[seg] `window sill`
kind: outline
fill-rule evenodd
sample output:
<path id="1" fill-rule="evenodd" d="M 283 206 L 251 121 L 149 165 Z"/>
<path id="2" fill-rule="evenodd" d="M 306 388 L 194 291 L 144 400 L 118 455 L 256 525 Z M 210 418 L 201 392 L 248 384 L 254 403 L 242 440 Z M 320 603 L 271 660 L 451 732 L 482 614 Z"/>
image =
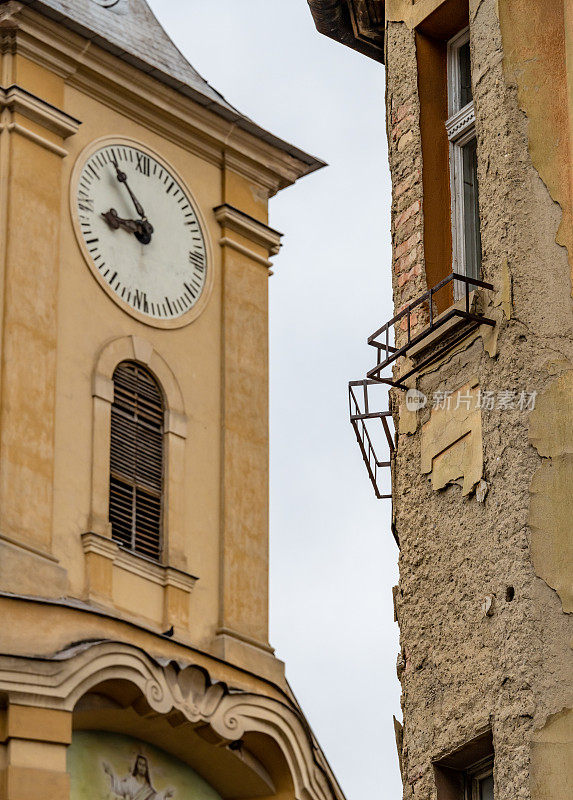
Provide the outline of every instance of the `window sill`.
<path id="1" fill-rule="evenodd" d="M 190 597 L 197 578 L 171 566 L 157 563 L 122 548 L 109 537 L 89 532 L 82 535 L 86 569 L 85 582 L 85 594 L 88 601 L 143 617 L 155 625 L 188 632 L 190 616 Z"/>
<path id="2" fill-rule="evenodd" d="M 451 335 L 457 334 L 462 332 L 464 328 L 467 328 L 468 334 L 475 329 L 475 324 L 462 317 L 453 316 L 437 329 L 431 333 L 421 342 L 411 348 L 408 354 L 409 358 L 415 360 L 420 359 L 438 343 L 442 341 Z M 434 319 L 434 323 L 438 324 L 454 310 L 465 310 L 466 304 L 465 296 L 452 304 Z M 480 303 L 479 290 L 474 290 L 469 293 L 469 305 L 470 313 L 475 314 L 479 313 Z"/>
<path id="3" fill-rule="evenodd" d="M 494 328 L 497 322 L 480 314 L 481 289 L 494 291 L 493 285 L 480 280 L 469 278 L 461 274 L 453 272 L 429 290 L 407 305 L 394 317 L 368 338 L 368 343 L 377 350 L 377 365 L 366 374 L 368 379 L 391 385 L 405 390 L 409 388 L 404 381 L 437 361 L 471 333 L 484 325 Z M 436 294 L 451 283 L 460 282 L 465 284 L 467 293 L 437 317 L 434 316 Z M 383 377 L 383 371 L 403 356 L 407 357 L 406 367 L 402 361 L 402 375 Z M 398 324 L 407 334 L 407 340 L 399 346 L 389 344 L 391 328 L 397 329 Z M 428 317 L 421 330 L 418 326 L 418 314 L 425 309 Z M 480 287 L 470 291 L 469 286 Z M 429 351 L 424 359 L 420 355 Z"/>

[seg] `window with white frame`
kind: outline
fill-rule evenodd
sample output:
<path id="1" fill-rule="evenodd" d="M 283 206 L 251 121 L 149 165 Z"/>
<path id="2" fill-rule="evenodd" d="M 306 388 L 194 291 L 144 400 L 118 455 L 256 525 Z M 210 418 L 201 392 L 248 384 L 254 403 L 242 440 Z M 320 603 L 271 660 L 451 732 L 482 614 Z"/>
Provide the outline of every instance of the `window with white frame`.
<path id="1" fill-rule="evenodd" d="M 493 757 L 488 757 L 468 770 L 466 774 L 466 785 L 465 800 L 494 800 Z"/>
<path id="2" fill-rule="evenodd" d="M 448 42 L 447 63 L 448 89 L 448 116 L 446 128 L 450 146 L 450 178 L 452 205 L 452 263 L 453 271 L 479 280 L 481 267 L 481 249 L 477 171 L 477 147 L 474 106 L 471 83 L 469 27 Z"/>
<path id="3" fill-rule="evenodd" d="M 492 730 L 486 730 L 474 739 L 467 742 L 461 747 L 434 762 L 434 771 L 437 800 L 494 800 L 494 754 Z"/>

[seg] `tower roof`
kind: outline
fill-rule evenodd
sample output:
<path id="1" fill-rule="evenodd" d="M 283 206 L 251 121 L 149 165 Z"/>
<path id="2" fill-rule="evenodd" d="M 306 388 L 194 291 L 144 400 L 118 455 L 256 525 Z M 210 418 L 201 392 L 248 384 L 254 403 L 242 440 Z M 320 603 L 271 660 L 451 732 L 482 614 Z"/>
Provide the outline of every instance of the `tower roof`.
<path id="1" fill-rule="evenodd" d="M 146 0 L 19 0 L 25 5 L 57 21 L 90 40 L 102 48 L 211 110 L 215 113 L 306 164 L 309 172 L 324 166 L 323 162 L 289 144 L 262 128 L 235 108 L 199 74 L 171 40 L 151 10 Z"/>

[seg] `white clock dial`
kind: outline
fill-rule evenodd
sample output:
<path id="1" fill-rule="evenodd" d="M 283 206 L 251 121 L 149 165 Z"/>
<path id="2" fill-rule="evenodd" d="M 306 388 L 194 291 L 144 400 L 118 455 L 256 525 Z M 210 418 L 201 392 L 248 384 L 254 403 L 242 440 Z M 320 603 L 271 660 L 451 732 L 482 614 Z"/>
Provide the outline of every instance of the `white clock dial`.
<path id="1" fill-rule="evenodd" d="M 167 324 L 186 317 L 199 301 L 206 287 L 208 264 L 206 241 L 195 207 L 181 181 L 165 163 L 144 148 L 118 141 L 100 146 L 82 164 L 76 178 L 73 200 L 73 208 L 78 234 L 93 272 L 118 302 L 152 322 Z"/>

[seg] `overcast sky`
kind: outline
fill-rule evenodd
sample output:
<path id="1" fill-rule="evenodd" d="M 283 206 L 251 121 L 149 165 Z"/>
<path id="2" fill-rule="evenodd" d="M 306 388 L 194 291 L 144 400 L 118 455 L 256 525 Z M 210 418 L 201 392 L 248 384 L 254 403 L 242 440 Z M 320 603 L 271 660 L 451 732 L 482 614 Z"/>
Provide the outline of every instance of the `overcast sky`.
<path id="1" fill-rule="evenodd" d="M 348 418 L 347 381 L 362 378 L 374 361 L 365 338 L 392 316 L 389 225 L 390 191 L 384 123 L 384 74 L 381 66 L 317 34 L 305 0 L 148 0 L 169 34 L 199 72 L 234 105 L 274 133 L 328 162 L 330 166 L 290 187 L 271 201 L 270 224 L 285 233 L 284 248 L 275 260 L 275 275 L 270 279 L 271 395 L 271 642 L 287 665 L 287 676 L 349 800 L 401 797 L 392 715 L 400 717 L 399 690 L 395 668 L 399 637 L 392 610 L 392 587 L 397 581 L 397 550 L 390 531 L 390 501 L 375 500 Z"/>

